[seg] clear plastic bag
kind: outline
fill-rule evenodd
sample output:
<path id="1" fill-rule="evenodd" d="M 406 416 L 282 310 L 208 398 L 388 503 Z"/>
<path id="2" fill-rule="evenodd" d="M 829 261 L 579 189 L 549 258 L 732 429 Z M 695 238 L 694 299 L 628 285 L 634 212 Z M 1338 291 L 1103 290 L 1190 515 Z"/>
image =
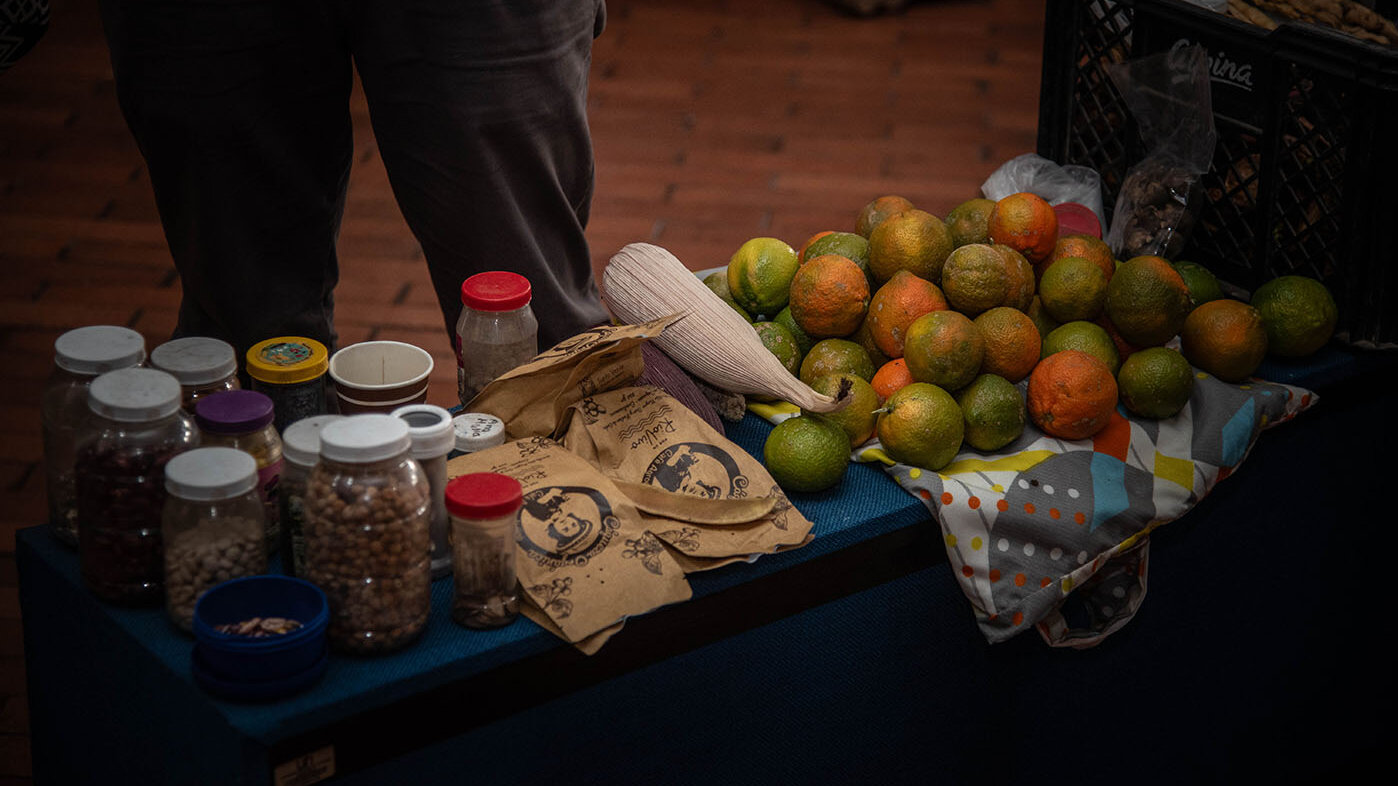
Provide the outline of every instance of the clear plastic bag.
<path id="1" fill-rule="evenodd" d="M 1176 259 L 1187 241 L 1203 194 L 1200 179 L 1209 169 L 1216 145 L 1206 51 L 1201 45 L 1193 45 L 1111 66 L 1107 70 L 1137 124 L 1147 155 L 1129 170 L 1118 195 L 1106 240 L 1120 260 L 1146 254 Z"/>
<path id="2" fill-rule="evenodd" d="M 1099 173 L 1090 167 L 1075 165 L 1060 165 L 1039 155 L 1031 153 L 1018 156 L 1004 163 L 986 179 L 981 188 L 982 193 L 987 199 L 998 200 L 1015 193 L 1028 192 L 1043 198 L 1051 204 L 1076 203 L 1089 208 L 1105 226 Z"/>

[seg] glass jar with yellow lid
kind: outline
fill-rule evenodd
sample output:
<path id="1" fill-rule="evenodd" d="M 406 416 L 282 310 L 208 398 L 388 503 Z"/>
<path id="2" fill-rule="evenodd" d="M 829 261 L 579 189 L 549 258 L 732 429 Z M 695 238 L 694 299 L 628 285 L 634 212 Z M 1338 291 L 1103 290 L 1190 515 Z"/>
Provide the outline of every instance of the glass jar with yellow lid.
<path id="1" fill-rule="evenodd" d="M 245 367 L 253 389 L 263 393 L 272 399 L 274 406 L 274 425 L 278 432 L 283 432 L 288 425 L 302 419 L 328 413 L 325 380 L 329 359 L 328 349 L 316 340 L 302 337 L 284 336 L 263 341 L 248 349 Z"/>

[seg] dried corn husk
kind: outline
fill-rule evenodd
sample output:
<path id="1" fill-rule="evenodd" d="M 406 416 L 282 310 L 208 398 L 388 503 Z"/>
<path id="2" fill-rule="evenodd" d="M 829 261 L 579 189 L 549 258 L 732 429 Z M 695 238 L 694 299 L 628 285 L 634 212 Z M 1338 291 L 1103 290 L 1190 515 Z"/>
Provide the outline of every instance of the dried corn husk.
<path id="1" fill-rule="evenodd" d="M 818 393 L 789 372 L 762 343 L 755 330 L 666 249 L 647 243 L 630 243 L 610 259 L 602 278 L 603 298 L 615 318 L 627 324 L 638 324 L 677 314 L 682 315 L 652 341 L 691 374 L 725 391 L 773 396 L 814 412 L 828 412 L 841 409 L 849 397 L 834 398 Z"/>

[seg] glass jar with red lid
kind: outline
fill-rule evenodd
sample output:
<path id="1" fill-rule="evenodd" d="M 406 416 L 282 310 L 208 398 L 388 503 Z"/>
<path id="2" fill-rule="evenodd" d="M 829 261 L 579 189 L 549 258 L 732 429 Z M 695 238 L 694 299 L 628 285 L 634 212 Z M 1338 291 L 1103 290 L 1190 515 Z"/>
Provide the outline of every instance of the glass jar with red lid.
<path id="1" fill-rule="evenodd" d="M 509 271 L 488 271 L 471 276 L 463 282 L 461 292 L 463 308 L 456 327 L 456 348 L 459 396 L 462 406 L 466 405 L 490 382 L 504 373 L 533 359 L 538 353 L 537 335 L 538 323 L 530 305 L 532 294 L 530 282 L 523 276 Z"/>

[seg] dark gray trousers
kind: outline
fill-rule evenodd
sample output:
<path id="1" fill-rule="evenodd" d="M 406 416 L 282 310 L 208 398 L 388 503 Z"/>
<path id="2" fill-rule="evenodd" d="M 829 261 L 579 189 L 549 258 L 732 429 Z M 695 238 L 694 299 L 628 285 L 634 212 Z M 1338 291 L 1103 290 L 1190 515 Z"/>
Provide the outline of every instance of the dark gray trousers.
<path id="1" fill-rule="evenodd" d="M 354 67 L 361 78 L 375 134 L 397 202 L 425 255 L 448 332 L 454 333 L 464 278 L 492 268 L 516 271 L 531 280 L 542 348 L 608 319 L 599 300 L 584 232 L 593 188 L 593 157 L 585 104 L 592 42 L 605 22 L 604 0 L 103 0 L 103 16 L 122 111 L 147 163 L 163 227 L 184 290 L 176 335 L 206 335 L 227 339 L 242 351 L 260 340 L 281 335 L 307 335 L 334 348 L 333 291 L 338 279 L 336 244 L 353 154 L 349 101 Z"/>

